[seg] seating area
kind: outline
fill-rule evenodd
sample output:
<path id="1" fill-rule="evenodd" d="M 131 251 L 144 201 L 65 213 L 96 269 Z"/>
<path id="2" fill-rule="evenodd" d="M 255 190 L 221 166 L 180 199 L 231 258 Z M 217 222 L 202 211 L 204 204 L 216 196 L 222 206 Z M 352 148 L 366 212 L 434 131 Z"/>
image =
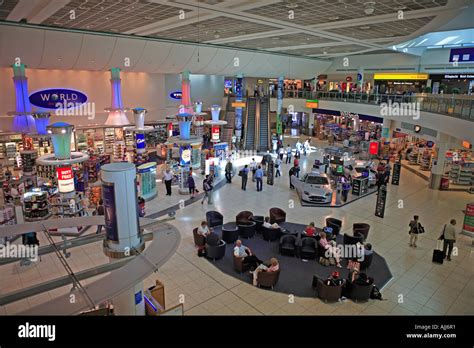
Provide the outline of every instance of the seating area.
<path id="1" fill-rule="evenodd" d="M 338 269 L 334 266 L 324 266 L 319 263 L 319 258 L 325 256 L 325 249 L 320 246 L 318 232 L 322 231 L 324 227 L 316 227 L 317 232 L 314 236 L 308 237 L 303 232 L 307 225 L 283 221 L 286 217 L 286 213 L 273 210 L 273 220 L 279 224 L 282 229 L 275 229 L 263 227 L 263 222 L 260 228 L 261 233 L 257 234 L 257 224 L 262 220 L 263 216 L 255 216 L 249 211 L 243 211 L 236 215 L 235 222 L 229 222 L 215 227 L 214 231 L 222 238 L 222 244 L 217 247 L 206 248 L 208 253 L 207 258 L 212 264 L 223 272 L 251 284 L 252 278 L 249 274 L 248 265 L 242 262 L 242 258 L 234 256 L 233 251 L 236 239 L 240 239 L 243 245 L 250 248 L 257 257 L 262 260 L 278 259 L 280 270 L 276 272 L 259 272 L 257 278 L 257 286 L 276 291 L 306 297 L 319 297 L 324 301 L 330 302 L 338 299 L 342 290 L 320 284 L 318 289 L 310 284 L 314 276 L 324 281 L 332 271 L 337 269 L 341 274 L 341 278 L 347 278 L 349 271 L 347 265 L 348 260 L 341 261 L 343 269 Z M 380 288 L 390 280 L 392 276 L 384 258 L 374 252 L 362 261 L 360 266 L 362 270 L 375 280 L 375 285 Z M 335 234 L 335 239 L 338 244 L 354 244 L 363 242 L 365 237 L 362 233 L 355 236 L 346 233 L 341 234 L 342 224 L 340 220 L 328 218 L 325 226 L 332 228 Z M 363 301 L 368 296 L 362 290 L 355 287 L 355 301 Z M 201 242 L 198 235 L 195 240 L 197 246 Z M 356 226 L 360 229 L 369 230 L 364 226 Z"/>

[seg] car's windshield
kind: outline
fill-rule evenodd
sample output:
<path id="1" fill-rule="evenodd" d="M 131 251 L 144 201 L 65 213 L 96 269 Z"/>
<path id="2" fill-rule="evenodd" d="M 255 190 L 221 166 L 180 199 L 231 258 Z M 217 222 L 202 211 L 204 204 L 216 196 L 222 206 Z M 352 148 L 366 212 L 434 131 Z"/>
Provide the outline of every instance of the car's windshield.
<path id="1" fill-rule="evenodd" d="M 326 177 L 312 176 L 307 176 L 305 183 L 310 184 L 323 185 L 327 185 L 328 183 L 328 181 Z"/>

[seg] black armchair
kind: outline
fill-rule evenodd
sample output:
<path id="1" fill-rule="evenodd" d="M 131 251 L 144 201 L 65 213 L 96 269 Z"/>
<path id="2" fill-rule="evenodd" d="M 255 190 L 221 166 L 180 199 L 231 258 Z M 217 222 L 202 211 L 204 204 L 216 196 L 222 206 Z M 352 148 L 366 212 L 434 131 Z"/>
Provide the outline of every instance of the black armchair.
<path id="1" fill-rule="evenodd" d="M 301 240 L 301 244 L 300 255 L 302 259 L 315 259 L 317 255 L 317 249 L 316 240 L 313 238 L 304 238 Z"/>
<path id="2" fill-rule="evenodd" d="M 264 221 L 264 217 L 262 216 L 257 216 L 253 215 L 250 219 L 250 221 L 252 221 L 256 223 L 256 232 L 259 233 L 263 230 L 262 229 Z"/>
<path id="3" fill-rule="evenodd" d="M 373 286 L 372 284 L 362 285 L 357 283 L 353 283 L 351 287 L 350 296 L 349 296 L 353 301 L 357 302 L 362 301 L 366 301 L 370 299 L 370 297 L 372 290 Z"/>
<path id="4" fill-rule="evenodd" d="M 344 233 L 343 240 L 343 244 L 346 245 L 354 245 L 358 243 L 363 243 L 364 237 L 361 235 L 355 236 L 351 236 L 346 233 Z"/>
<path id="5" fill-rule="evenodd" d="M 342 294 L 343 285 L 335 286 L 331 286 L 324 284 L 324 282 L 320 279 L 318 279 L 316 288 L 318 295 L 318 297 L 322 300 L 326 302 L 336 302 L 341 298 Z"/>
<path id="6" fill-rule="evenodd" d="M 205 243 L 205 237 L 199 234 L 198 233 L 198 228 L 194 228 L 193 230 L 193 234 L 194 242 L 195 246 L 200 247 L 204 247 Z"/>
<path id="7" fill-rule="evenodd" d="M 209 211 L 207 212 L 206 213 L 206 218 L 208 226 L 211 227 L 219 226 L 223 225 L 223 215 L 216 211 Z"/>
<path id="8" fill-rule="evenodd" d="M 263 240 L 271 242 L 277 240 L 278 240 L 280 233 L 280 229 L 267 228 L 263 226 L 261 228 Z"/>
<path id="9" fill-rule="evenodd" d="M 226 246 L 226 242 L 220 239 L 219 244 L 220 245 L 215 246 L 211 246 L 207 244 L 206 245 L 206 257 L 215 261 L 216 260 L 223 258 L 225 256 Z"/>
<path id="10" fill-rule="evenodd" d="M 280 208 L 274 207 L 269 210 L 270 224 L 277 223 L 279 224 L 282 223 L 286 221 L 286 212 Z"/>
<path id="11" fill-rule="evenodd" d="M 364 236 L 364 240 L 366 240 L 368 236 L 370 228 L 370 225 L 365 223 L 354 223 L 353 226 L 353 236 L 357 236 L 359 234 Z"/>
<path id="12" fill-rule="evenodd" d="M 279 279 L 280 269 L 279 270 L 272 272 L 268 272 L 262 271 L 264 272 L 259 272 L 257 276 L 257 286 L 260 287 L 268 287 L 272 289 L 277 283 Z"/>
<path id="13" fill-rule="evenodd" d="M 342 221 L 338 219 L 332 218 L 326 218 L 326 226 L 332 228 L 333 232 L 333 234 L 337 236 L 340 232 L 342 227 Z"/>
<path id="14" fill-rule="evenodd" d="M 243 222 L 248 222 L 252 221 L 250 220 L 253 215 L 253 213 L 249 211 L 243 211 L 236 215 L 236 224 L 238 225 L 242 223 Z"/>
<path id="15" fill-rule="evenodd" d="M 227 243 L 233 243 L 238 239 L 239 233 L 238 228 L 236 225 L 232 224 L 224 224 L 222 228 L 222 240 L 223 240 Z"/>
<path id="16" fill-rule="evenodd" d="M 280 238 L 280 242 L 279 249 L 281 255 L 286 254 L 291 256 L 295 256 L 296 255 L 297 245 L 296 246 L 297 238 L 293 235 L 285 235 Z"/>
<path id="17" fill-rule="evenodd" d="M 255 235 L 256 229 L 256 223 L 252 221 L 250 221 L 246 223 L 242 222 L 238 225 L 238 232 L 241 237 L 244 238 L 248 239 L 253 237 Z"/>

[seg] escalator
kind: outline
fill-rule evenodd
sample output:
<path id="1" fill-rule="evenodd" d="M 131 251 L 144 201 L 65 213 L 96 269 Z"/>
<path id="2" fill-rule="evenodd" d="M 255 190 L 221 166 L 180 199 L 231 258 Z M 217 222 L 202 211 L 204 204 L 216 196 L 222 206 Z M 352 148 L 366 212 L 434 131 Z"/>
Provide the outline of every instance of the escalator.
<path id="1" fill-rule="evenodd" d="M 256 118 L 257 112 L 258 98 L 253 97 L 249 97 L 247 100 L 246 112 L 245 116 L 244 135 L 244 148 L 247 150 L 251 150 L 255 149 L 256 127 Z"/>
<path id="2" fill-rule="evenodd" d="M 265 151 L 269 150 L 270 138 L 270 130 L 269 125 L 270 127 L 269 116 L 269 98 L 267 97 L 260 98 L 260 105 L 258 119 L 259 130 L 258 135 L 258 151 Z"/>

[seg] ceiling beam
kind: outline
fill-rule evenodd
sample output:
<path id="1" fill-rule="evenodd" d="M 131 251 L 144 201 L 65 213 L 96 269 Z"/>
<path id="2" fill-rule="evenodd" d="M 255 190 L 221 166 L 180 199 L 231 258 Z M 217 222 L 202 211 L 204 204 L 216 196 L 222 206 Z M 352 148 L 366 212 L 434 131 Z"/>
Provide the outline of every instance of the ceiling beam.
<path id="1" fill-rule="evenodd" d="M 55 13 L 61 9 L 65 6 L 71 1 L 69 0 L 49 0 L 45 7 L 44 5 L 35 15 L 28 19 L 29 24 L 30 23 L 35 24 L 39 24 L 46 20 Z"/>
<path id="2" fill-rule="evenodd" d="M 44 4 L 44 0 L 19 0 L 15 7 L 13 9 L 9 14 L 5 20 L 18 22 L 23 19 L 28 19 L 31 15 L 31 14 L 37 7 L 42 5 Z"/>

